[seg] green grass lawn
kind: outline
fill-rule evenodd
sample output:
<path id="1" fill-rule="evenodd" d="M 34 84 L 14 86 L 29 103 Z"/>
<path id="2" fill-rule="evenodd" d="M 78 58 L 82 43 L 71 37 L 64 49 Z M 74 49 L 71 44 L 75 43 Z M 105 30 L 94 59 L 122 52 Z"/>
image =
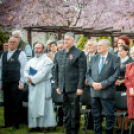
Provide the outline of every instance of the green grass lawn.
<path id="1" fill-rule="evenodd" d="M 4 128 L 0 129 L 0 134 L 27 134 L 28 127 L 27 124 L 20 124 L 20 129 L 18 130 L 12 130 L 12 127 L 8 128 Z M 48 134 L 63 134 L 62 131 L 62 127 L 57 127 L 55 132 L 53 129 L 52 127 L 51 130 Z M 4 111 L 3 107 L 0 107 L 0 126 L 3 125 L 4 125 L 4 124 L 3 109 Z M 81 116 L 80 127 L 79 133 L 77 134 L 84 134 L 84 131 L 80 129 L 82 129 L 84 125 L 84 116 Z M 105 118 L 102 125 L 103 127 L 103 134 L 105 133 Z M 88 129 L 87 134 L 93 134 L 94 133 L 93 130 L 89 130 Z M 39 133 L 32 133 L 35 134 L 41 134 Z"/>

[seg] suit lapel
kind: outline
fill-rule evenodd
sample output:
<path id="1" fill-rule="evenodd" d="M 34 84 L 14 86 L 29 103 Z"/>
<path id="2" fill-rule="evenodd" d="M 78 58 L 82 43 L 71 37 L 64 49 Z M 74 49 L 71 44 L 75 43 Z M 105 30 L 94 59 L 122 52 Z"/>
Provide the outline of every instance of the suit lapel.
<path id="1" fill-rule="evenodd" d="M 108 62 L 107 64 L 105 63 L 104 64 L 100 73 L 101 74 L 105 69 L 108 65 Z M 105 61 L 106 62 L 107 60 L 109 63 L 111 55 L 108 51 L 108 53 L 107 57 Z"/>

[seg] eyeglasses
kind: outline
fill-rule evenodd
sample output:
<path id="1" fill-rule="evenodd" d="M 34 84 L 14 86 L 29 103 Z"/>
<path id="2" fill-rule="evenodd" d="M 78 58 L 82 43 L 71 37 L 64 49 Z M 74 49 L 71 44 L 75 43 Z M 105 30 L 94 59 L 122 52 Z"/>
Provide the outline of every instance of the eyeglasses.
<path id="1" fill-rule="evenodd" d="M 43 48 L 36 47 L 33 49 L 41 49 Z"/>
<path id="2" fill-rule="evenodd" d="M 102 47 L 107 45 L 97 45 L 97 47 Z"/>
<path id="3" fill-rule="evenodd" d="M 12 42 L 8 42 L 12 44 L 13 43 L 14 44 L 18 42 L 14 42 L 10 41 Z"/>

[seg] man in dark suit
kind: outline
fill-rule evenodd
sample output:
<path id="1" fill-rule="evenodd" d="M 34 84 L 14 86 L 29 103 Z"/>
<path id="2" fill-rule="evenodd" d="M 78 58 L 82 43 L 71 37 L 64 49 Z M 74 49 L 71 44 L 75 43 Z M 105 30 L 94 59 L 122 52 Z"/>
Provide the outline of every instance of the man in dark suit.
<path id="1" fill-rule="evenodd" d="M 86 56 L 87 58 L 87 66 L 88 68 L 88 64 L 93 56 L 97 54 L 97 41 L 94 39 L 89 39 L 87 43 L 88 52 Z M 93 129 L 93 120 L 92 113 L 90 113 L 89 118 L 88 124 L 86 124 L 87 122 L 87 115 L 85 115 L 85 121 L 84 126 L 88 125 L 87 126 L 88 129 Z M 85 85 L 84 89 L 89 89 L 90 91 L 90 88 L 87 82 L 87 80 L 85 80 Z M 91 109 L 91 106 L 86 106 L 87 109 Z M 81 129 L 84 130 L 85 130 L 85 126 L 84 128 Z"/>
<path id="2" fill-rule="evenodd" d="M 65 119 L 64 124 L 64 125 L 66 129 L 66 134 L 77 134 L 79 129 L 79 106 L 78 102 L 79 96 L 80 95 L 83 93 L 84 84 L 86 69 L 86 57 L 83 51 L 82 51 L 78 49 L 74 46 L 75 42 L 75 37 L 73 33 L 69 32 L 67 33 L 66 33 L 64 37 L 64 41 L 65 49 L 60 51 L 56 53 L 54 61 L 54 65 L 53 69 L 54 69 L 56 89 L 58 94 L 63 94 L 63 111 Z"/>
<path id="3" fill-rule="evenodd" d="M 114 55 L 109 52 L 108 53 L 109 41 L 106 39 L 102 39 L 104 40 L 100 40 L 97 46 L 97 51 L 101 54 L 98 54 L 91 58 L 91 61 L 89 62 L 87 76 L 87 80 L 90 87 L 91 95 L 92 109 L 94 124 L 94 130 L 95 134 L 101 134 L 102 132 L 102 120 L 101 115 L 102 107 L 107 115 L 106 124 L 106 134 L 113 134 L 113 130 L 115 119 L 114 113 L 115 95 L 115 82 L 117 79 L 119 75 L 120 67 L 120 58 L 115 55 Z"/>

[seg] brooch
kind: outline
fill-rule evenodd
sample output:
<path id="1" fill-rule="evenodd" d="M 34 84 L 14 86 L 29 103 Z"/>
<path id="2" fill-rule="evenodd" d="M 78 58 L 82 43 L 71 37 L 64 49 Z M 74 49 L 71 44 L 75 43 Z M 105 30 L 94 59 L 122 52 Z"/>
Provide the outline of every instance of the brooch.
<path id="1" fill-rule="evenodd" d="M 71 53 L 69 56 L 70 59 L 73 59 L 73 55 Z"/>
<path id="2" fill-rule="evenodd" d="M 12 62 L 14 62 L 14 59 L 12 58 L 9 60 Z"/>
<path id="3" fill-rule="evenodd" d="M 104 63 L 107 65 L 108 63 L 107 59 Z"/>

